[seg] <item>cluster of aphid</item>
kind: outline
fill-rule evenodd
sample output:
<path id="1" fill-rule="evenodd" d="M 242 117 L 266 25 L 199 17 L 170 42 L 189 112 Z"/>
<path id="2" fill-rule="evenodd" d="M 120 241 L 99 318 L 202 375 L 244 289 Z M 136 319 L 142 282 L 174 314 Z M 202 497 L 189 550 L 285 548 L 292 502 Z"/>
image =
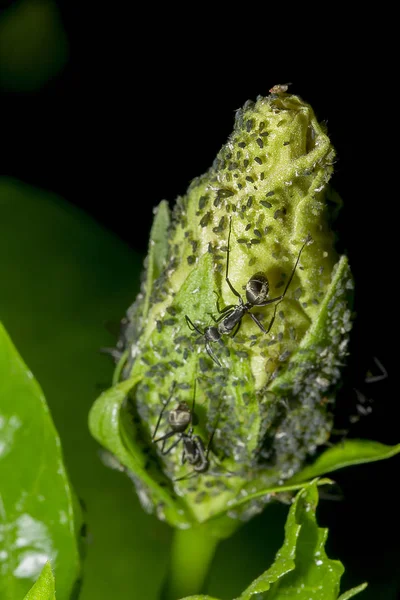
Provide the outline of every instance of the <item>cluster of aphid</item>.
<path id="1" fill-rule="evenodd" d="M 232 304 L 221 308 L 219 302 L 220 298 L 216 292 L 216 307 L 219 314 L 216 318 L 211 314 L 214 324 L 203 329 L 197 326 L 188 315 L 184 315 L 189 328 L 204 338 L 206 351 L 217 366 L 223 366 L 213 351 L 212 344 L 221 341 L 223 336 L 235 337 L 239 330 L 244 316 L 248 314 L 264 335 L 269 333 L 275 320 L 278 306 L 284 298 L 291 283 L 304 248 L 311 240 L 310 234 L 301 247 L 291 273 L 282 294 L 273 298 L 269 298 L 269 283 L 264 274 L 256 273 L 250 278 L 245 287 L 246 301 L 235 288 L 229 278 L 230 243 L 232 224 L 232 218 L 230 218 L 226 261 L 225 280 L 231 291 L 238 300 L 237 304 Z M 215 426 L 206 446 L 202 438 L 194 433 L 194 426 L 198 422 L 194 410 L 195 406 L 196 384 L 194 388 L 193 399 L 191 408 L 187 402 L 178 401 L 178 406 L 167 413 L 168 430 L 163 435 L 156 437 L 164 414 L 174 395 L 175 383 L 171 388 L 169 396 L 160 413 L 152 437 L 152 443 L 161 443 L 161 453 L 166 456 L 181 443 L 182 447 L 181 463 L 191 465 L 193 469 L 191 473 L 177 479 L 176 481 L 190 478 L 198 474 L 208 471 L 210 465 L 209 454 L 214 434 L 216 430 Z M 263 307 L 274 303 L 274 312 L 267 328 L 261 322 L 250 310 L 255 307 Z M 169 445 L 168 442 L 172 437 L 177 437 Z"/>

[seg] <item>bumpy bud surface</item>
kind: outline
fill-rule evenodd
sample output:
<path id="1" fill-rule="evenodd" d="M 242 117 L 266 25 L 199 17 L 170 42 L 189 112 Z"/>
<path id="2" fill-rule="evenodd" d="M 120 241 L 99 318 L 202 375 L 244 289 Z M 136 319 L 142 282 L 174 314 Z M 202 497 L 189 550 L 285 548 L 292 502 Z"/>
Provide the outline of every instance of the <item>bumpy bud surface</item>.
<path id="1" fill-rule="evenodd" d="M 112 417 L 123 441 L 105 444 L 132 474 L 144 506 L 176 526 L 189 526 L 235 507 L 228 515 L 243 520 L 260 511 L 270 495 L 238 505 L 238 500 L 284 483 L 304 466 L 305 460 L 329 439 L 334 401 L 346 355 L 351 319 L 352 279 L 346 257 L 336 255 L 331 223 L 340 202 L 327 184 L 332 174 L 335 153 L 322 126 L 318 123 L 311 107 L 299 97 L 279 91 L 245 104 L 236 114 L 234 130 L 208 172 L 193 181 L 186 195 L 177 199 L 171 215 L 165 201 L 156 210 L 140 293 L 128 313 L 120 345 L 125 352 L 117 371 L 122 382 L 97 402 L 92 411 L 92 432 L 104 445 L 105 435 L 99 435 L 99 423 Z M 189 413 L 187 429 L 173 430 L 179 403 L 186 403 Z"/>

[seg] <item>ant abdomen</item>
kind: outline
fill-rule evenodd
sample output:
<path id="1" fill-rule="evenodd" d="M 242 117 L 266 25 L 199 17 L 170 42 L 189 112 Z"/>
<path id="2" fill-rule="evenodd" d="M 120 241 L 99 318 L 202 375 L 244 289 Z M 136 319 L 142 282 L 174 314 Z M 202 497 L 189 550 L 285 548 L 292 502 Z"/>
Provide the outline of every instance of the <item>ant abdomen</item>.
<path id="1" fill-rule="evenodd" d="M 172 429 L 176 432 L 182 432 L 186 430 L 187 426 L 191 423 L 192 419 L 192 415 L 188 406 L 186 402 L 181 402 L 183 403 L 179 403 L 176 409 L 170 411 L 168 415 L 168 422 Z"/>
<path id="2" fill-rule="evenodd" d="M 269 284 L 268 280 L 264 274 L 260 273 L 255 273 L 249 280 L 246 285 L 246 298 L 248 303 L 255 306 L 263 305 L 267 300 L 269 292 Z"/>

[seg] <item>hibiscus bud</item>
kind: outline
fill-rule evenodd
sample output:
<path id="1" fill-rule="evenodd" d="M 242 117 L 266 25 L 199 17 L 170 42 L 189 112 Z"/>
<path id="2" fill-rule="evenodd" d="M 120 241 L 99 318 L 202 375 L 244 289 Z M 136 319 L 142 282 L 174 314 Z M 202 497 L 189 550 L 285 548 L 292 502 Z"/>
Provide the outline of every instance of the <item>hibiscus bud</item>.
<path id="1" fill-rule="evenodd" d="M 123 356 L 116 371 L 121 381 L 96 403 L 91 414 L 91 431 L 129 470 L 145 507 L 177 526 L 186 527 L 222 514 L 242 521 L 260 511 L 273 494 L 258 494 L 281 485 L 304 467 L 306 459 L 328 440 L 332 426 L 332 412 L 346 354 L 351 321 L 352 279 L 346 257 L 336 254 L 331 226 L 341 200 L 328 186 L 336 153 L 310 105 L 276 85 L 270 95 L 247 103 L 236 113 L 234 129 L 209 170 L 193 181 L 184 196 L 177 199 L 171 213 L 165 200 L 156 210 L 140 293 L 127 313 L 119 345 Z M 112 443 L 107 427 L 111 413 L 119 419 Z M 111 396 L 120 398 L 113 413 Z"/>

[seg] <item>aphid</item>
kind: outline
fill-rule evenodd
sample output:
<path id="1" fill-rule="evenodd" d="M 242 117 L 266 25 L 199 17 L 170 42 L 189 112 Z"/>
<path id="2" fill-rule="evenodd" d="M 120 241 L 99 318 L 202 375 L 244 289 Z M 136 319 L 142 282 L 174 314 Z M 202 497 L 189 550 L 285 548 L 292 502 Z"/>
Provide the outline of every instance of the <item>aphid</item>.
<path id="1" fill-rule="evenodd" d="M 152 443 L 162 442 L 161 453 L 166 455 L 181 442 L 183 447 L 181 461 L 182 466 L 187 462 L 193 467 L 193 474 L 202 473 L 206 472 L 209 467 L 209 462 L 208 457 L 215 430 L 213 431 L 206 448 L 202 438 L 194 433 L 193 425 L 197 424 L 197 418 L 194 412 L 196 388 L 195 384 L 191 410 L 186 402 L 179 402 L 176 408 L 169 411 L 167 419 L 170 430 L 157 439 L 156 436 L 163 414 L 172 398 L 175 385 L 174 383 L 169 398 L 161 410 L 152 438 Z M 167 448 L 165 448 L 166 441 L 173 436 L 177 436 L 177 439 Z M 189 478 L 194 475 L 188 475 L 175 480 L 176 481 Z M 186 431 L 190 424 L 188 432 Z"/>
<path id="2" fill-rule="evenodd" d="M 128 329 L 130 323 L 126 317 L 123 317 L 120 323 L 118 340 L 115 347 L 101 347 L 100 350 L 101 353 L 110 355 L 113 359 L 115 363 L 118 363 L 122 357 L 126 349 L 125 339 L 125 335 Z M 106 326 L 110 333 L 115 334 L 114 330 L 114 326 L 107 324 Z"/>
<path id="3" fill-rule="evenodd" d="M 236 335 L 241 325 L 243 316 L 247 313 L 264 334 L 268 334 L 274 322 L 278 305 L 283 300 L 295 273 L 302 251 L 312 237 L 308 235 L 300 250 L 293 269 L 282 294 L 272 299 L 268 299 L 269 289 L 269 283 L 267 277 L 260 273 L 254 274 L 249 280 L 246 285 L 245 291 L 246 295 L 246 301 L 245 303 L 241 295 L 233 286 L 229 278 L 230 239 L 231 233 L 232 218 L 230 218 L 230 224 L 229 228 L 225 279 L 232 293 L 237 297 L 239 301 L 237 305 L 229 305 L 221 309 L 219 306 L 219 298 L 217 294 L 217 309 L 221 316 L 216 318 L 211 315 L 216 325 L 208 326 L 202 331 L 186 314 L 185 318 L 189 328 L 204 336 L 205 340 L 206 351 L 213 360 L 218 366 L 222 366 L 219 360 L 213 352 L 210 343 L 220 341 L 223 335 L 228 335 L 232 333 L 232 338 Z M 274 313 L 267 329 L 264 326 L 261 322 L 250 310 L 254 307 L 259 307 L 266 306 L 276 302 Z"/>

